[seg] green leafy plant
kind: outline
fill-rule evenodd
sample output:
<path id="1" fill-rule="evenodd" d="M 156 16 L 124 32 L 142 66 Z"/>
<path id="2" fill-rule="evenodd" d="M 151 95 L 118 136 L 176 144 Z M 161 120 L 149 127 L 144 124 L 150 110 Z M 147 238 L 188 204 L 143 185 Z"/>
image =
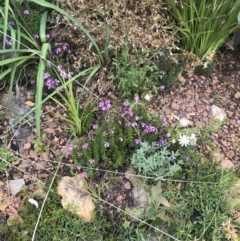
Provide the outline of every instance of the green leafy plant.
<path id="1" fill-rule="evenodd" d="M 132 97 L 136 94 L 141 95 L 151 92 L 156 92 L 155 79 L 157 79 L 158 73 L 158 68 L 154 64 L 148 63 L 141 64 L 141 60 L 137 63 L 132 63 L 129 57 L 127 43 L 125 48 L 122 52 L 119 58 L 114 59 L 113 64 L 116 69 L 116 74 L 112 74 L 110 78 L 117 83 L 118 91 L 121 96 L 125 98 Z"/>
<path id="2" fill-rule="evenodd" d="M 233 172 L 223 170 L 213 162 L 205 162 L 205 163 L 195 158 L 190 158 L 190 160 L 182 171 L 182 177 L 187 177 L 187 183 L 181 183 L 181 188 L 173 188 L 172 182 L 168 182 L 164 187 L 165 193 L 164 191 L 165 197 L 173 203 L 175 207 L 171 210 L 167 210 L 167 214 L 170 218 L 169 225 L 171 233 L 174 233 L 176 238 L 180 240 L 192 240 L 196 239 L 203 240 L 224 240 L 224 233 L 222 230 L 222 224 L 228 221 L 230 217 L 230 205 L 227 199 L 227 194 L 236 178 Z"/>
<path id="3" fill-rule="evenodd" d="M 11 153 L 5 148 L 0 148 L 0 173 L 8 171 L 7 170 L 7 168 L 11 166 L 11 162 L 12 162 L 16 159 L 15 156 Z"/>
<path id="4" fill-rule="evenodd" d="M 39 26 L 39 34 L 41 43 L 34 38 L 34 35 L 38 33 L 36 32 L 33 34 L 27 25 L 26 27 L 26 21 L 21 16 L 23 10 L 22 5 L 14 1 L 5 0 L 4 7 L 0 7 L 0 14 L 2 15 L 2 19 L 0 22 L 0 31 L 2 35 L 1 42 L 2 40 L 2 47 L 0 50 L 0 57 L 1 55 L 0 65 L 2 69 L 0 76 L 0 80 L 4 79 L 5 80 L 8 75 L 10 75 L 9 82 L 10 84 L 8 101 L 10 100 L 12 91 L 13 85 L 16 80 L 16 75 L 17 69 L 21 68 L 25 64 L 30 62 L 34 63 L 38 60 L 41 53 L 41 49 L 43 49 L 43 43 L 46 43 L 45 31 L 46 25 L 47 12 L 45 11 L 42 15 L 39 13 L 40 18 L 34 18 L 40 20 L 38 24 Z M 44 58 L 45 56 L 41 56 Z M 36 11 L 35 14 L 36 17 Z"/>
<path id="5" fill-rule="evenodd" d="M 211 60 L 213 56 L 229 35 L 239 27 L 239 16 L 240 2 L 232 0 L 184 0 L 177 1 L 171 0 L 164 0 L 164 2 L 168 4 L 170 8 L 169 13 L 175 18 L 176 22 L 175 28 L 179 31 L 181 38 L 181 45 L 183 49 L 187 51 L 187 52 L 196 56 L 202 61 Z"/>
<path id="6" fill-rule="evenodd" d="M 158 85 L 158 86 L 162 86 L 166 87 L 167 90 L 171 89 L 174 84 L 178 81 L 178 78 L 184 67 L 186 63 L 186 61 L 181 55 L 181 57 L 177 55 L 173 57 L 174 56 L 170 56 L 170 51 L 164 50 L 159 53 L 155 58 L 156 65 L 158 69 L 158 73 L 157 78 L 154 78 L 154 79 Z"/>
<path id="7" fill-rule="evenodd" d="M 116 107 L 115 111 L 111 109 L 111 102 L 107 100 L 99 102 L 99 107 L 102 112 L 97 122 L 92 123 L 92 127 L 87 136 L 75 139 L 73 143 L 74 148 L 72 154 L 75 165 L 81 165 L 82 167 L 86 167 L 88 175 L 92 176 L 93 172 L 93 168 L 98 166 L 101 162 L 105 162 L 109 165 L 115 168 L 119 167 L 128 162 L 128 158 L 138 146 L 141 138 L 150 139 L 157 139 L 156 127 L 145 124 L 143 128 L 141 124 L 142 119 L 138 116 L 138 111 L 129 108 L 129 103 L 125 103 L 126 107 Z M 148 128 L 153 128 L 153 131 L 149 131 Z"/>
<path id="8" fill-rule="evenodd" d="M 50 146 L 49 145 L 46 141 L 47 141 L 47 137 L 46 133 L 43 133 L 41 137 L 41 141 L 39 138 L 33 141 L 34 145 L 34 150 L 35 150 L 37 154 L 41 154 L 43 152 L 49 153 Z"/>
<path id="9" fill-rule="evenodd" d="M 13 13 L 12 7 L 11 7 L 8 0 L 4 0 L 6 1 L 4 9 L 3 7 L 1 13 L 3 16 L 4 24 L 0 25 L 3 30 L 3 50 L 0 50 L 0 54 L 11 53 L 25 53 L 20 57 L 11 57 L 0 61 L 0 66 L 5 66 L 8 64 L 13 63 L 13 71 L 10 67 L 5 70 L 0 77 L 2 78 L 11 72 L 11 90 L 15 79 L 14 77 L 17 67 L 25 61 L 27 61 L 27 59 L 36 58 L 36 55 L 39 62 L 37 80 L 36 106 L 31 111 L 35 111 L 37 132 L 40 139 L 40 124 L 41 106 L 46 100 L 42 101 L 42 93 L 44 82 L 43 76 L 47 62 L 48 52 L 50 48 L 49 42 L 47 44 L 45 32 L 47 16 L 47 12 L 44 12 L 41 19 L 40 24 L 39 36 L 42 44 L 38 49 L 38 53 L 36 50 L 29 49 L 28 47 L 38 43 L 28 31 L 28 27 L 25 28 L 21 25 L 19 20 L 12 14 L 11 16 L 16 22 L 17 28 L 16 32 L 8 23 L 9 12 Z M 89 38 L 96 50 L 102 63 L 106 62 L 98 46 L 92 37 L 89 33 L 79 22 L 66 12 L 60 8 L 55 5 L 45 1 L 34 1 L 34 0 L 30 3 L 34 3 L 45 8 L 52 9 L 64 15 L 74 22 L 87 36 Z M 5 48 L 6 36 L 8 36 L 8 29 L 10 29 L 12 35 L 10 36 L 12 41 L 11 50 L 6 50 Z M 21 43 L 21 36 L 22 36 L 33 43 L 28 46 L 25 45 L 26 49 L 20 49 Z M 23 30 L 27 33 L 21 35 L 21 31 Z M 84 71 L 77 76 L 81 75 L 86 72 Z M 53 93 L 55 94 L 61 89 L 57 89 L 57 91 Z M 15 48 L 15 39 L 17 45 Z M 13 36 L 17 33 L 17 37 Z M 26 116 L 31 113 L 29 112 Z M 106 43 L 106 48 L 108 47 Z M 14 0 L 13 3 L 14 6 Z"/>
<path id="10" fill-rule="evenodd" d="M 163 147 L 159 147 L 155 141 L 150 144 L 146 142 L 142 142 L 140 148 L 135 152 L 131 158 L 131 165 L 137 170 L 139 174 L 146 176 L 154 177 L 157 180 L 167 176 L 173 176 L 177 172 L 181 170 L 181 165 L 183 164 L 183 160 L 181 158 L 179 151 L 170 151 L 169 148 L 171 144 L 167 142 Z"/>
<path id="11" fill-rule="evenodd" d="M 166 214 L 166 210 L 168 210 L 172 208 L 171 206 L 173 206 L 164 196 L 162 192 L 162 188 L 160 186 L 156 185 L 157 186 L 152 186 L 151 191 L 151 193 L 149 199 L 149 205 L 148 209 L 146 213 L 146 219 L 154 221 L 159 222 L 159 219 L 163 221 L 168 221 L 169 219 L 169 218 Z"/>

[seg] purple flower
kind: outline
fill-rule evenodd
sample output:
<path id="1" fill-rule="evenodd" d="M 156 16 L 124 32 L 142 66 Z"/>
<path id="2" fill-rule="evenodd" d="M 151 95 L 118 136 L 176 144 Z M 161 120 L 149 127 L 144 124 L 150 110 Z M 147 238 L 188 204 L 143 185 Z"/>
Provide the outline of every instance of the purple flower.
<path id="1" fill-rule="evenodd" d="M 162 147 L 165 143 L 164 137 L 163 139 L 162 137 L 159 141 L 158 143 L 157 141 L 157 146 L 160 147 Z"/>
<path id="2" fill-rule="evenodd" d="M 130 108 L 127 112 L 129 116 L 133 116 L 133 112 Z"/>
<path id="3" fill-rule="evenodd" d="M 27 10 L 24 10 L 24 14 L 27 15 L 29 14 L 29 10 L 25 9 Z"/>
<path id="4" fill-rule="evenodd" d="M 43 79 L 51 78 L 50 77 L 50 75 L 47 71 L 45 74 L 44 72 Z"/>
<path id="5" fill-rule="evenodd" d="M 167 73 L 164 71 L 160 71 L 160 75 L 165 75 Z"/>
<path id="6" fill-rule="evenodd" d="M 70 155 L 70 154 L 73 149 L 72 145 L 68 145 L 66 148 L 66 154 L 69 155 Z"/>
<path id="7" fill-rule="evenodd" d="M 99 106 L 102 111 L 104 111 L 110 109 L 112 105 L 111 104 L 110 100 L 106 100 L 105 102 L 103 101 L 99 102 Z"/>
<path id="8" fill-rule="evenodd" d="M 141 125 L 143 128 L 147 125 L 145 123 L 141 123 Z"/>
<path id="9" fill-rule="evenodd" d="M 165 56 L 164 52 L 162 51 L 160 51 L 159 54 L 160 57 Z"/>
<path id="10" fill-rule="evenodd" d="M 12 40 L 10 39 L 6 39 L 6 45 L 11 46 L 12 44 Z"/>
<path id="11" fill-rule="evenodd" d="M 84 143 L 82 146 L 83 149 L 87 149 L 89 145 L 88 143 Z"/>
<path id="12" fill-rule="evenodd" d="M 110 109 L 111 108 L 111 104 L 110 100 L 106 100 L 105 103 L 107 109 Z"/>
<path id="13" fill-rule="evenodd" d="M 68 74 L 63 70 L 60 70 L 60 76 L 65 79 L 69 78 L 68 77 Z"/>
<path id="14" fill-rule="evenodd" d="M 135 139 L 135 144 L 140 144 L 140 139 Z"/>
<path id="15" fill-rule="evenodd" d="M 137 121 L 141 118 L 139 116 L 135 116 L 135 121 Z"/>
<path id="16" fill-rule="evenodd" d="M 167 121 L 166 117 L 164 116 L 162 116 L 162 121 L 163 121 L 165 126 L 168 126 L 169 124 Z"/>
<path id="17" fill-rule="evenodd" d="M 146 125 L 145 128 L 145 132 L 147 133 L 156 132 L 157 130 L 157 128 L 151 125 Z"/>
<path id="18" fill-rule="evenodd" d="M 165 90 L 165 86 L 163 84 L 161 87 L 160 85 L 160 90 L 163 91 Z"/>
<path id="19" fill-rule="evenodd" d="M 45 83 L 45 84 L 48 88 L 49 89 L 53 89 L 55 86 L 55 82 L 53 78 L 50 78 L 46 80 Z"/>
<path id="20" fill-rule="evenodd" d="M 132 123 L 132 127 L 134 127 L 138 125 L 136 124 L 138 123 L 134 122 Z"/>
<path id="21" fill-rule="evenodd" d="M 39 35 L 38 34 L 34 34 L 34 38 L 37 39 L 39 39 Z"/>
<path id="22" fill-rule="evenodd" d="M 79 171 L 80 171 L 82 167 L 79 165 L 74 167 Z"/>
<path id="23" fill-rule="evenodd" d="M 47 40 L 48 39 L 50 38 L 50 34 L 46 34 L 45 36 Z"/>
<path id="24" fill-rule="evenodd" d="M 91 164 L 95 162 L 95 160 L 93 159 L 89 159 L 89 163 L 91 163 Z"/>
<path id="25" fill-rule="evenodd" d="M 98 125 L 97 124 L 93 124 L 92 126 L 94 130 L 98 128 Z"/>
<path id="26" fill-rule="evenodd" d="M 30 80 L 30 82 L 32 85 L 35 84 L 35 80 L 31 79 L 33 80 Z"/>
<path id="27" fill-rule="evenodd" d="M 90 141 L 94 141 L 94 137 L 92 136 L 90 136 L 89 139 Z"/>
<path id="28" fill-rule="evenodd" d="M 69 45 L 66 43 L 65 42 L 62 48 L 64 51 L 67 50 Z"/>
<path id="29" fill-rule="evenodd" d="M 86 178 L 87 177 L 87 173 L 85 172 L 83 172 L 81 173 L 82 177 Z"/>
<path id="30" fill-rule="evenodd" d="M 105 142 L 104 144 L 104 148 L 105 146 L 106 148 L 110 146 L 110 143 L 109 142 Z"/>
<path id="31" fill-rule="evenodd" d="M 129 123 L 128 121 L 126 124 L 126 127 L 130 127 L 131 125 L 130 121 Z"/>
<path id="32" fill-rule="evenodd" d="M 16 25 L 14 24 L 16 23 L 12 20 L 8 22 L 10 23 L 9 24 L 12 26 Z"/>
<path id="33" fill-rule="evenodd" d="M 62 52 L 62 50 L 59 46 L 55 51 L 56 54 L 58 54 Z"/>
<path id="34" fill-rule="evenodd" d="M 53 54 L 52 57 L 52 59 L 56 59 L 57 56 Z"/>
<path id="35" fill-rule="evenodd" d="M 126 101 L 122 104 L 126 107 L 130 105 L 129 104 L 128 101 Z"/>
<path id="36" fill-rule="evenodd" d="M 54 79 L 55 85 L 56 86 L 58 86 L 60 82 L 58 79 Z"/>

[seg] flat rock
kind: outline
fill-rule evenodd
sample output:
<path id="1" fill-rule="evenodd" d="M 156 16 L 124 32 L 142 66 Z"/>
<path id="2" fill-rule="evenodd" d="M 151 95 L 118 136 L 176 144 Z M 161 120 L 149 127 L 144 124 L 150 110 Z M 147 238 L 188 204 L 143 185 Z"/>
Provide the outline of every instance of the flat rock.
<path id="1" fill-rule="evenodd" d="M 14 196 L 20 192 L 22 187 L 26 184 L 25 183 L 24 179 L 18 179 L 14 180 L 9 180 L 9 188 L 10 192 L 12 195 L 13 196 Z"/>
<path id="2" fill-rule="evenodd" d="M 64 208 L 70 211 L 75 214 L 85 222 L 91 222 L 93 216 L 93 212 L 95 208 L 95 205 L 94 205 L 91 197 L 86 190 L 87 190 L 85 180 L 81 175 L 79 175 L 74 177 L 64 176 L 60 182 L 57 188 L 57 190 L 58 194 L 62 196 L 62 200 L 61 202 Z"/>
<path id="3" fill-rule="evenodd" d="M 171 104 L 171 108 L 174 110 L 179 110 L 180 109 L 180 105 L 174 102 Z"/>
<path id="4" fill-rule="evenodd" d="M 47 164 L 47 162 L 45 161 L 39 161 L 34 165 L 36 165 L 35 169 L 38 170 L 40 170 L 45 169 L 45 168 Z"/>
<path id="5" fill-rule="evenodd" d="M 19 169 L 25 171 L 26 169 L 27 168 L 31 166 L 32 164 L 31 160 L 26 159 L 22 160 L 22 161 L 18 167 Z"/>
<path id="6" fill-rule="evenodd" d="M 213 105 L 212 104 L 211 109 L 212 113 L 214 118 L 219 120 L 222 121 L 226 118 L 227 118 L 227 116 L 224 110 L 223 109 L 218 107 L 219 106 Z"/>
<path id="7" fill-rule="evenodd" d="M 203 112 L 207 109 L 205 105 L 196 105 L 196 108 L 198 112 Z"/>

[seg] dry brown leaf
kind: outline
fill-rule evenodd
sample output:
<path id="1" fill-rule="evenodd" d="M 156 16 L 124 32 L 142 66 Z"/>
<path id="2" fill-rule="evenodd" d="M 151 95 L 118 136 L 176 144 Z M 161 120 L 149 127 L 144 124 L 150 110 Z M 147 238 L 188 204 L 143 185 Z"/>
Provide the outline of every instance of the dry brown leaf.
<path id="1" fill-rule="evenodd" d="M 34 158 L 38 158 L 36 157 L 38 156 L 36 152 L 32 150 L 30 150 L 30 154 L 29 152 L 30 157 Z"/>
<path id="2" fill-rule="evenodd" d="M 240 98 L 240 92 L 236 92 L 234 96 L 236 99 Z"/>
<path id="3" fill-rule="evenodd" d="M 35 103 L 31 101 L 26 101 L 25 104 L 30 107 L 36 106 L 35 105 Z"/>
<path id="4" fill-rule="evenodd" d="M 161 196 L 158 200 L 159 200 L 159 202 L 165 206 L 170 208 L 170 204 L 167 200 L 167 199 Z"/>
<path id="5" fill-rule="evenodd" d="M 55 133 L 55 129 L 49 128 L 47 128 L 43 130 L 45 132 L 49 134 L 51 134 Z"/>
<path id="6" fill-rule="evenodd" d="M 24 146 L 24 150 L 26 150 L 30 149 L 31 145 L 30 143 L 26 143 Z"/>
<path id="7" fill-rule="evenodd" d="M 40 157 L 45 161 L 49 161 L 49 158 L 48 153 L 44 152 L 42 153 L 41 153 Z"/>
<path id="8" fill-rule="evenodd" d="M 13 200 L 9 198 L 5 198 L 5 200 L 1 203 L 0 204 L 0 209 L 3 213 L 7 207 L 13 203 Z"/>

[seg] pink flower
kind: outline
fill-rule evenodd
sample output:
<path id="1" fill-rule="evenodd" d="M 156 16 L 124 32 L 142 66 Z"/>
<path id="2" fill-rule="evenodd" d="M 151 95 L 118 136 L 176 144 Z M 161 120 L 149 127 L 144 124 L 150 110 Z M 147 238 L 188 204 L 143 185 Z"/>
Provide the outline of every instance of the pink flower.
<path id="1" fill-rule="evenodd" d="M 84 143 L 82 146 L 83 149 L 87 149 L 89 145 L 88 143 Z"/>
<path id="2" fill-rule="evenodd" d="M 89 159 L 89 163 L 91 163 L 91 164 L 95 162 L 95 160 L 93 159 Z"/>
<path id="3" fill-rule="evenodd" d="M 93 124 L 92 126 L 94 130 L 98 128 L 98 125 L 97 124 Z"/>
<path id="4" fill-rule="evenodd" d="M 81 173 L 82 177 L 86 178 L 87 177 L 87 173 L 85 172 L 83 172 Z"/>
<path id="5" fill-rule="evenodd" d="M 68 145 L 66 149 L 66 154 L 69 155 L 70 155 L 73 148 L 72 145 Z"/>
<path id="6" fill-rule="evenodd" d="M 24 10 L 24 14 L 27 15 L 29 14 L 29 10 L 25 9 L 27 10 Z"/>
<path id="7" fill-rule="evenodd" d="M 38 34 L 34 34 L 34 38 L 37 39 L 39 39 L 39 35 Z"/>
<path id="8" fill-rule="evenodd" d="M 104 144 L 104 148 L 105 146 L 106 148 L 110 146 L 110 143 L 109 142 L 105 142 Z"/>
<path id="9" fill-rule="evenodd" d="M 140 144 L 140 140 L 139 139 L 135 139 L 135 143 L 138 144 Z"/>

